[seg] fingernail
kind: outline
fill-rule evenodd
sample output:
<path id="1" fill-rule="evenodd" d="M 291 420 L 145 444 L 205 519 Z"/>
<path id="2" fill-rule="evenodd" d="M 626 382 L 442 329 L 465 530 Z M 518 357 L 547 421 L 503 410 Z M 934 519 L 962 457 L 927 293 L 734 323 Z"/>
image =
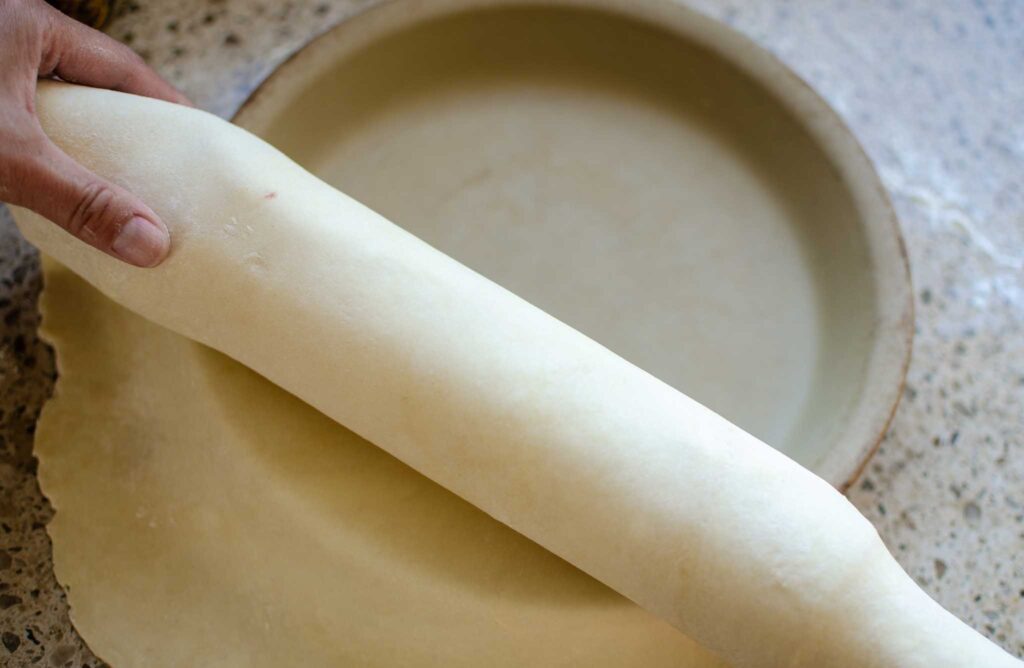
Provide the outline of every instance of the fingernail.
<path id="1" fill-rule="evenodd" d="M 111 246 L 112 252 L 123 260 L 131 264 L 142 267 L 151 267 L 160 263 L 166 255 L 169 247 L 169 234 L 164 226 L 142 217 L 136 216 L 123 226 L 118 233 Z"/>

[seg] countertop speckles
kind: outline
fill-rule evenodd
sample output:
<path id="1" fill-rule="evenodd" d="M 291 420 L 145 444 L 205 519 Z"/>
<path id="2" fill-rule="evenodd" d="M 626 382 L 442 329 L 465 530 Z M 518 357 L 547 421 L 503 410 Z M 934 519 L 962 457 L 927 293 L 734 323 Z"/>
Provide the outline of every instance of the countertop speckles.
<path id="1" fill-rule="evenodd" d="M 941 603 L 1013 653 L 1024 658 L 1024 122 L 1024 3 L 1008 0 L 896 0 L 873 3 L 826 0 L 820 2 L 689 0 L 689 4 L 734 26 L 778 55 L 813 85 L 846 119 L 877 165 L 894 200 L 907 240 L 917 295 L 915 351 L 905 396 L 882 448 L 849 496 L 877 527 L 904 567 Z M 31 449 L 33 423 L 52 383 L 53 359 L 35 337 L 38 260 L 0 210 L 0 665 L 99 666 L 69 624 L 64 595 L 54 580 L 44 525 L 52 514 L 37 487 Z M 372 1 L 302 0 L 279 3 L 248 0 L 125 1 L 109 32 L 130 44 L 204 108 L 228 117 L 273 67 L 310 38 Z"/>

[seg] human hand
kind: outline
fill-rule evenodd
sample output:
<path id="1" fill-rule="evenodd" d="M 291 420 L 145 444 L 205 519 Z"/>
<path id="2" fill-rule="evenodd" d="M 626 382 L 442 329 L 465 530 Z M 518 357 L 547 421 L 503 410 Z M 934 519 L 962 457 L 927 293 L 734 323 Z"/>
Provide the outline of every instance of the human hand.
<path id="1" fill-rule="evenodd" d="M 132 193 L 96 175 L 75 162 L 47 138 L 35 114 L 35 92 L 38 78 L 53 77 L 69 82 L 152 97 L 183 104 L 190 102 L 142 61 L 130 48 L 61 14 L 41 0 L 0 0 L 0 200 L 36 211 L 85 242 L 121 260 L 140 267 L 156 266 L 166 257 L 170 246 L 169 231 L 157 215 Z"/>

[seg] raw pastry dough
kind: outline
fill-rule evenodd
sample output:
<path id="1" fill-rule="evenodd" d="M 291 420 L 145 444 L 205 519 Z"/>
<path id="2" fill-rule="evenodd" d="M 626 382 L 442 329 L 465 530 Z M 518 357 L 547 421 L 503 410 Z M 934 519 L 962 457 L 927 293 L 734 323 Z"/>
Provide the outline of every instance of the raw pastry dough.
<path id="1" fill-rule="evenodd" d="M 1016 666 L 1020 664 L 930 600 L 890 557 L 873 528 L 838 492 L 812 474 L 710 411 L 330 188 L 251 135 L 202 112 L 114 93 L 54 85 L 41 88 L 38 105 L 44 128 L 59 145 L 90 168 L 131 188 L 159 212 L 173 232 L 174 255 L 157 270 L 136 270 L 93 250 L 38 217 L 21 214 L 18 221 L 28 238 L 118 302 L 165 327 L 225 352 L 518 531 L 655 613 L 739 666 Z"/>
<path id="2" fill-rule="evenodd" d="M 41 483 L 57 512 L 50 525 L 57 575 L 68 590 L 74 622 L 93 650 L 116 668 L 336 666 L 467 666 L 713 667 L 726 665 L 658 619 L 230 359 L 145 320 L 115 304 L 65 268 L 46 261 L 42 307 L 44 336 L 55 346 L 61 373 L 54 398 L 46 406 L 35 437 Z"/>

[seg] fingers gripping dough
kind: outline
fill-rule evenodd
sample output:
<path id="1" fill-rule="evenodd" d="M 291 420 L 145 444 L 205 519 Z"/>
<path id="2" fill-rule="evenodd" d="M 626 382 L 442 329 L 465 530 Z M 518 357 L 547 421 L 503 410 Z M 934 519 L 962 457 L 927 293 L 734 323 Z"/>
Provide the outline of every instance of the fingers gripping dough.
<path id="1" fill-rule="evenodd" d="M 438 252 L 307 173 L 262 141 L 208 114 L 151 100 L 70 86 L 47 85 L 39 93 L 39 112 L 47 133 L 76 160 L 135 191 L 160 214 L 173 233 L 173 255 L 155 271 L 131 268 L 85 246 L 51 224 L 23 212 L 18 217 L 25 236 L 115 300 L 155 322 L 233 357 L 508 525 L 649 609 L 739 666 L 1018 666 L 1017 662 L 931 601 L 895 563 L 868 522 L 830 486 L 748 434 L 573 330 Z"/>

